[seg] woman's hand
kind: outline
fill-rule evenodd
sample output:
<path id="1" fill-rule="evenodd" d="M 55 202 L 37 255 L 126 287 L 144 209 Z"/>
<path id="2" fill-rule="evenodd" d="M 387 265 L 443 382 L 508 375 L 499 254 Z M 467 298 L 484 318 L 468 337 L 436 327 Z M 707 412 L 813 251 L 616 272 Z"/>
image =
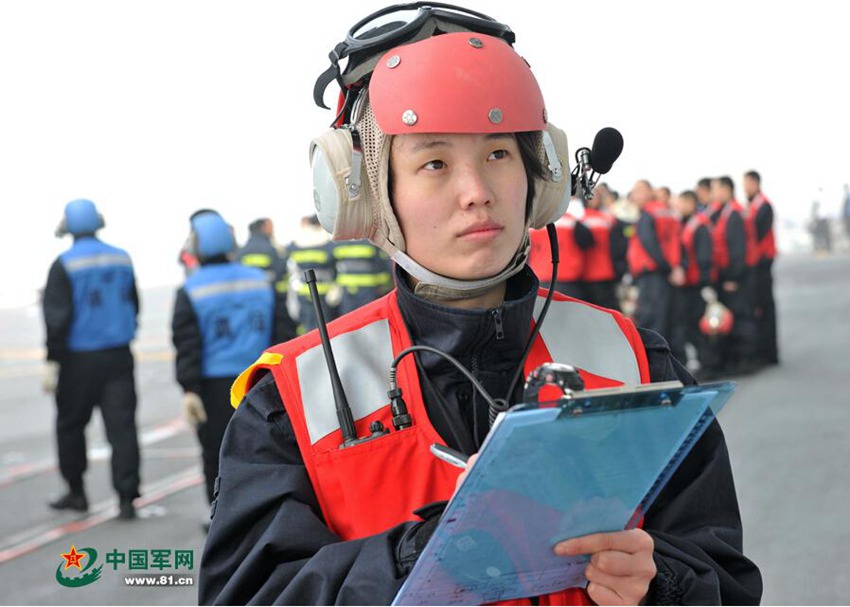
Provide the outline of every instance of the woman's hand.
<path id="1" fill-rule="evenodd" d="M 585 575 L 589 582 L 587 589 L 588 594 L 593 601 L 600 605 L 638 605 L 646 597 L 650 582 L 655 578 L 657 571 L 653 558 L 654 542 L 651 536 L 640 528 L 617 532 L 593 534 L 560 542 L 553 548 L 556 554 L 566 556 L 585 554 L 592 555 L 586 569 Z"/>

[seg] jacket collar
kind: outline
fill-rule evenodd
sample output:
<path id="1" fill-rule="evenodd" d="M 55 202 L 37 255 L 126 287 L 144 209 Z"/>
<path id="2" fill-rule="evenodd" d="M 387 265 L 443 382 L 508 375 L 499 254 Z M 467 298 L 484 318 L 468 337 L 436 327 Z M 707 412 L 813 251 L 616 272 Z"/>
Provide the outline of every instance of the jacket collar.
<path id="1" fill-rule="evenodd" d="M 399 306 L 413 343 L 437 348 L 456 358 L 474 373 L 479 367 L 491 371 L 513 370 L 523 351 L 530 333 L 531 322 L 539 284 L 538 279 L 527 266 L 517 274 L 507 280 L 505 300 L 499 307 L 487 309 L 458 309 L 445 306 L 415 295 L 408 283 L 406 273 L 397 266 L 396 273 Z M 420 358 L 424 368 L 429 374 L 455 368 L 452 364 L 442 357 L 428 352 L 422 352 Z"/>

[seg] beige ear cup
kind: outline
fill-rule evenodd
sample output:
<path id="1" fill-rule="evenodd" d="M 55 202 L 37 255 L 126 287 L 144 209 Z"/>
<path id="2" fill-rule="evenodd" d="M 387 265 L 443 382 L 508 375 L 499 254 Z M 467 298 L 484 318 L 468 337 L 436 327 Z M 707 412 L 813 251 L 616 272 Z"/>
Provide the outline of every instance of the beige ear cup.
<path id="1" fill-rule="evenodd" d="M 334 240 L 344 240 L 370 238 L 374 229 L 374 211 L 378 206 L 372 195 L 360 152 L 354 150 L 351 131 L 345 127 L 328 131 L 310 143 L 310 157 L 313 176 L 313 196 L 318 219 L 325 230 L 329 232 Z M 352 171 L 354 164 L 359 164 L 356 171 Z"/>
<path id="2" fill-rule="evenodd" d="M 568 143 L 566 133 L 549 122 L 547 129 L 557 156 L 561 164 L 562 176 L 560 180 L 556 182 L 549 179 L 538 179 L 535 184 L 535 192 L 529 224 L 532 229 L 540 229 L 560 218 L 566 211 L 570 201 L 571 189 L 571 182 Z M 544 168 L 549 164 L 546 154 L 545 149 L 541 149 L 541 158 Z M 545 147 L 541 143 L 541 148 Z"/>

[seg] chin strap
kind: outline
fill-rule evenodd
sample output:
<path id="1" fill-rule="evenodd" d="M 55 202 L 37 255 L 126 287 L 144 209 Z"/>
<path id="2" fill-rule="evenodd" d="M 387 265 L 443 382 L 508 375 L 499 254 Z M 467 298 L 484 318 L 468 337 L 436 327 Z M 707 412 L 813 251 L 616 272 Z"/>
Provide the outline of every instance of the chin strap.
<path id="1" fill-rule="evenodd" d="M 529 239 L 527 235 L 511 262 L 498 275 L 478 280 L 460 280 L 443 276 L 426 269 L 403 252 L 396 250 L 391 257 L 400 267 L 418 281 L 414 288 L 414 294 L 431 301 L 445 301 L 469 299 L 486 293 L 499 284 L 521 271 L 527 261 L 530 248 Z"/>

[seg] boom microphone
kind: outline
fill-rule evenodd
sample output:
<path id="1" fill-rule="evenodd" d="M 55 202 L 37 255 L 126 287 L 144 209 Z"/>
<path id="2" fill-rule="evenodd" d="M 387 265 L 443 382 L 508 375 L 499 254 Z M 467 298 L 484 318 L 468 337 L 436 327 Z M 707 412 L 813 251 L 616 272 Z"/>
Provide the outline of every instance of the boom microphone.
<path id="1" fill-rule="evenodd" d="M 590 163 L 592 170 L 601 175 L 607 173 L 611 168 L 622 152 L 624 143 L 623 138 L 619 131 L 611 127 L 607 127 L 600 130 L 595 136 L 590 154 Z"/>

